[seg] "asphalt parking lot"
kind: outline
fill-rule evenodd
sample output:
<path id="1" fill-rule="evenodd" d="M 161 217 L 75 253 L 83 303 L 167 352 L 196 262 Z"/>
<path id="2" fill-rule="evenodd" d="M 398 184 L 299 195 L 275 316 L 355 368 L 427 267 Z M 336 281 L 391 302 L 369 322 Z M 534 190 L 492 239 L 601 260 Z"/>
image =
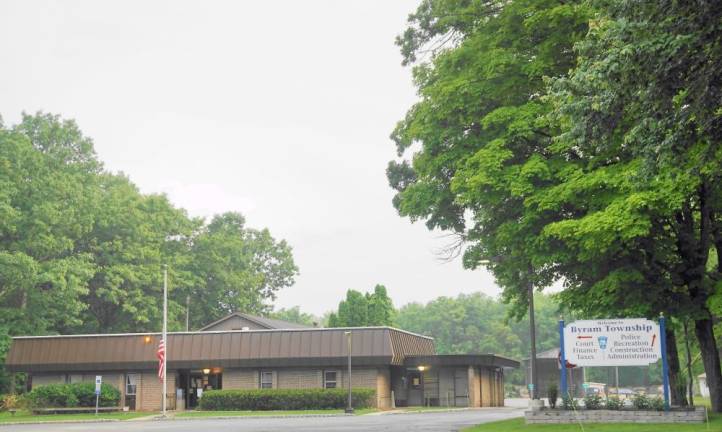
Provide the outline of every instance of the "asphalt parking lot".
<path id="1" fill-rule="evenodd" d="M 74 432 L 134 432 L 139 431 L 160 432 L 183 431 L 194 432 L 203 431 L 224 432 L 237 431 L 252 432 L 297 431 L 309 432 L 316 431 L 334 431 L 351 432 L 359 431 L 392 432 L 457 431 L 473 425 L 522 416 L 523 409 L 511 407 L 505 408 L 486 408 L 444 412 L 407 413 L 403 414 L 376 414 L 359 416 L 270 418 L 248 417 L 229 419 L 209 419 L 150 421 L 132 421 L 120 422 L 45 424 L 0 426 L 0 432 L 8 431 L 29 432 L 63 431 Z"/>

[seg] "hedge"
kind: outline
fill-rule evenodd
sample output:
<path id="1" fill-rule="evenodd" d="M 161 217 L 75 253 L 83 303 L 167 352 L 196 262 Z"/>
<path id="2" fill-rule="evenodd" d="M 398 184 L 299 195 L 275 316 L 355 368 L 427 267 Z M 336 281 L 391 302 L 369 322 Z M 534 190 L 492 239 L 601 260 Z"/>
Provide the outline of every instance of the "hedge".
<path id="1" fill-rule="evenodd" d="M 30 407 L 37 408 L 76 407 L 94 407 L 96 398 L 95 395 L 95 382 L 86 382 L 85 383 L 63 384 L 52 384 L 40 386 L 35 388 L 25 396 Z M 118 406 L 120 399 L 120 391 L 111 385 L 105 384 L 101 384 L 101 394 L 99 400 L 99 406 L 106 407 Z"/>
<path id="2" fill-rule="evenodd" d="M 254 390 L 211 390 L 204 392 L 200 402 L 200 409 L 205 410 L 225 411 L 240 410 L 291 410 L 343 408 L 347 406 L 348 391 L 343 389 L 256 389 Z M 375 393 L 374 389 L 362 388 L 352 390 L 352 400 L 354 408 L 365 408 L 373 405 Z"/>

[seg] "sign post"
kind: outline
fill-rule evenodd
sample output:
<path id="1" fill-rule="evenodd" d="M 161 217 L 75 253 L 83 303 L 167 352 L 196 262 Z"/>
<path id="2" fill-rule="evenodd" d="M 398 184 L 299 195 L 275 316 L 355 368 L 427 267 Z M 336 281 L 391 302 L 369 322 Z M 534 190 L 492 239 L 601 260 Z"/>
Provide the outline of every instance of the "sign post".
<path id="1" fill-rule="evenodd" d="M 669 411 L 670 407 L 669 380 L 667 355 L 666 350 L 666 321 L 663 314 L 660 314 L 659 324 L 660 330 L 660 341 L 662 356 L 663 382 L 664 404 L 665 411 Z"/>
<path id="2" fill-rule="evenodd" d="M 568 397 L 567 380 L 567 374 L 565 346 L 564 332 L 565 324 L 563 319 L 559 321 L 560 348 L 560 365 L 561 381 L 560 379 L 561 387 L 561 393 L 562 397 Z"/>
<path id="3" fill-rule="evenodd" d="M 99 397 L 101 393 L 102 380 L 102 376 L 96 376 L 95 379 L 95 393 L 96 397 L 95 412 L 96 417 L 98 414 L 99 401 Z"/>

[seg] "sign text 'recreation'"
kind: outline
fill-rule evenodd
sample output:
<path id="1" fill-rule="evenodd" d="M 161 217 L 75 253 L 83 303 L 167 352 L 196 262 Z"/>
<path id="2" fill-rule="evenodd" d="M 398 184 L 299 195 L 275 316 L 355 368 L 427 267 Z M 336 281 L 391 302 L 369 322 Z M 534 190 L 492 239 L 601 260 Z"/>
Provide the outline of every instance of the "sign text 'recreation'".
<path id="1" fill-rule="evenodd" d="M 658 361 L 661 357 L 659 324 L 646 319 L 616 319 L 614 320 L 584 320 L 571 323 L 564 328 L 564 347 L 567 362 L 579 366 L 625 366 L 646 365 Z"/>

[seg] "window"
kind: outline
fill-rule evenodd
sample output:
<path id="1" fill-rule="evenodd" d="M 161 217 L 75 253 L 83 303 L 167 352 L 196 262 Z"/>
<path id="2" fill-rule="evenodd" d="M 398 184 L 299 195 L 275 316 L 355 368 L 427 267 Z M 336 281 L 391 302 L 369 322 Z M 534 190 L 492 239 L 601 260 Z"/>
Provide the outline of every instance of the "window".
<path id="1" fill-rule="evenodd" d="M 260 388 L 263 389 L 269 389 L 273 388 L 273 372 L 269 371 L 261 371 L 260 374 Z"/>
<path id="2" fill-rule="evenodd" d="M 338 385 L 337 379 L 338 375 L 337 371 L 324 371 L 324 388 L 328 389 L 337 388 L 337 383 Z"/>
<path id="3" fill-rule="evenodd" d="M 137 389 L 139 378 L 139 374 L 133 373 L 127 373 L 125 379 L 125 398 L 123 406 L 131 410 L 136 410 L 136 397 Z"/>
<path id="4" fill-rule="evenodd" d="M 79 374 L 67 374 L 69 375 L 65 375 L 65 382 L 66 384 L 70 384 L 79 383 L 83 381 L 83 376 Z"/>
<path id="5" fill-rule="evenodd" d="M 136 374 L 127 374 L 126 377 L 126 390 L 125 394 L 129 396 L 134 395 L 136 395 L 137 387 L 137 381 L 138 375 Z"/>

